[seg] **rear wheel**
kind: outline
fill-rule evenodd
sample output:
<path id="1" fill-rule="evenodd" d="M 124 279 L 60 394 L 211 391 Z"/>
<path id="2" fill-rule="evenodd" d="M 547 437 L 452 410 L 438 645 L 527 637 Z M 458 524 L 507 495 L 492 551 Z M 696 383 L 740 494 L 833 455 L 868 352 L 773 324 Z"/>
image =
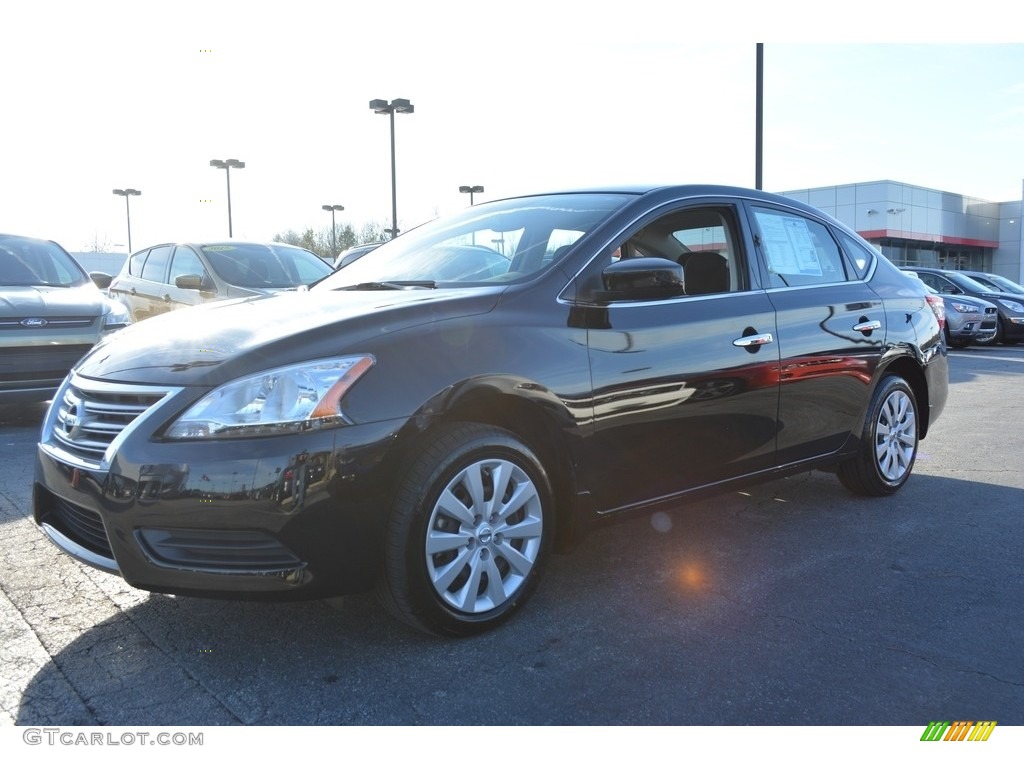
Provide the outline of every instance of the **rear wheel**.
<path id="1" fill-rule="evenodd" d="M 397 493 L 388 523 L 384 570 L 377 589 L 381 601 L 394 615 L 418 628 L 438 635 L 465 636 L 488 630 L 509 618 L 523 604 L 535 586 L 548 552 L 553 520 L 553 497 L 548 477 L 538 457 L 513 434 L 495 427 L 466 423 L 441 426 L 413 461 Z"/>
<path id="2" fill-rule="evenodd" d="M 860 495 L 877 496 L 889 495 L 899 490 L 909 478 L 916 458 L 918 442 L 917 408 L 915 396 L 908 383 L 899 376 L 889 375 L 882 379 L 873 397 L 863 428 L 858 454 L 840 463 L 837 473 L 840 480 L 848 489 Z"/>

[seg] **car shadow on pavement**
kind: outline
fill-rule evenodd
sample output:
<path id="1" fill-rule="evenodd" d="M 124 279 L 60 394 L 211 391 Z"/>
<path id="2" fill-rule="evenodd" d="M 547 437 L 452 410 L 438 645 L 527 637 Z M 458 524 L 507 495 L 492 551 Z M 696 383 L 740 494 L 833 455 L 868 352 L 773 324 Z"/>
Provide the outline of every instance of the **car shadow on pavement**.
<path id="1" fill-rule="evenodd" d="M 21 725 L 194 726 L 244 724 L 279 725 L 751 724 L 916 725 L 938 718 L 979 718 L 1024 723 L 1024 665 L 1020 655 L 1024 528 L 1017 487 L 928 474 L 927 455 L 921 466 L 902 493 L 886 499 L 853 498 L 830 474 L 808 473 L 681 507 L 678 512 L 649 514 L 597 531 L 571 553 L 553 558 L 531 603 L 510 623 L 484 636 L 448 641 L 422 635 L 394 620 L 365 595 L 308 603 L 249 603 L 150 595 L 123 586 L 119 579 L 79 568 L 30 600 L 35 608 L 22 611 L 52 655 L 26 683 L 15 720 Z M 53 625 L 72 624 L 63 635 Z"/>

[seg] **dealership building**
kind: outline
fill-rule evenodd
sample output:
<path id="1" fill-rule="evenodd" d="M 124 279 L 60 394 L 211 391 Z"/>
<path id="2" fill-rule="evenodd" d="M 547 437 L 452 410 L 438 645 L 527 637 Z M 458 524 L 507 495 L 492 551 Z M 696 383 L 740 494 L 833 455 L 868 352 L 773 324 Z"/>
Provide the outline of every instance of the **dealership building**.
<path id="1" fill-rule="evenodd" d="M 1024 282 L 1024 242 L 1022 238 L 1022 201 L 995 202 L 888 180 L 788 191 L 781 194 L 809 204 L 831 215 L 856 231 L 899 266 L 922 266 L 992 272 L 1018 283 Z"/>

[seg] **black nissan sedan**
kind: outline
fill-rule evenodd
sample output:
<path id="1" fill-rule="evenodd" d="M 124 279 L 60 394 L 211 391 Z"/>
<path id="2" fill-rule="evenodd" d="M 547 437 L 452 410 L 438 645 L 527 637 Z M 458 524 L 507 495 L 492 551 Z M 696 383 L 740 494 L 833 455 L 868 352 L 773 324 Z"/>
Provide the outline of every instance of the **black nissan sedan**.
<path id="1" fill-rule="evenodd" d="M 130 327 L 83 358 L 61 386 L 43 425 L 34 484 L 34 518 L 56 545 L 92 566 L 119 573 L 134 587 L 174 594 L 257 599 L 314 598 L 374 589 L 391 612 L 422 630 L 455 637 L 487 630 L 513 615 L 536 586 L 550 552 L 564 549 L 597 523 L 633 512 L 676 508 L 686 499 L 809 469 L 831 470 L 854 493 L 879 497 L 899 491 L 911 475 L 919 445 L 947 401 L 948 368 L 939 312 L 927 302 L 924 288 L 834 219 L 788 198 L 732 187 L 680 186 L 545 194 L 488 202 L 406 232 L 305 291 L 199 306 Z"/>

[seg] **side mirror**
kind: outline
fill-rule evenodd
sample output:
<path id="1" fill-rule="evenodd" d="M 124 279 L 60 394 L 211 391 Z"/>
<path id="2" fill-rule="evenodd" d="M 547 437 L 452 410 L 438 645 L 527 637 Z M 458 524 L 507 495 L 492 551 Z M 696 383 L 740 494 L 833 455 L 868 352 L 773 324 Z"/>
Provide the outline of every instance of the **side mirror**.
<path id="1" fill-rule="evenodd" d="M 668 259 L 653 257 L 645 257 L 633 259 L 622 259 L 606 267 L 602 272 L 602 279 L 604 290 L 598 298 L 609 301 L 622 300 L 645 300 L 669 298 L 685 294 L 683 269 L 681 265 Z"/>
<path id="2" fill-rule="evenodd" d="M 177 288 L 189 290 L 200 290 L 202 286 L 202 276 L 194 274 L 177 275 L 174 280 L 175 285 Z"/>
<path id="3" fill-rule="evenodd" d="M 90 278 L 97 287 L 102 290 L 108 289 L 114 277 L 104 272 L 95 271 L 89 273 Z"/>

